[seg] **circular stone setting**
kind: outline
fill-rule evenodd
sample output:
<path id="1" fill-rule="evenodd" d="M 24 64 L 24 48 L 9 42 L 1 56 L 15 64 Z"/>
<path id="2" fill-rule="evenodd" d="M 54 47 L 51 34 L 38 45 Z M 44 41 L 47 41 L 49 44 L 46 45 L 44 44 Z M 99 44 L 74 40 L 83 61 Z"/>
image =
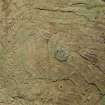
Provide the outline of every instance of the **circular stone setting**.
<path id="1" fill-rule="evenodd" d="M 66 62 L 67 61 L 69 56 L 68 51 L 64 48 L 57 48 L 55 51 L 55 58 L 61 62 Z"/>

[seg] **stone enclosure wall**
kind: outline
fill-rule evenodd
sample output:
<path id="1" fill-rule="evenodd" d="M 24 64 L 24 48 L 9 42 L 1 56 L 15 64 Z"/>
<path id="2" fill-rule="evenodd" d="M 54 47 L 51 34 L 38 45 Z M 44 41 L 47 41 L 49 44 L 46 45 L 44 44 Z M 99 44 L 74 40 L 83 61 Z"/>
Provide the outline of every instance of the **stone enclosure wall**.
<path id="1" fill-rule="evenodd" d="M 0 0 L 0 105 L 105 105 L 105 0 Z"/>

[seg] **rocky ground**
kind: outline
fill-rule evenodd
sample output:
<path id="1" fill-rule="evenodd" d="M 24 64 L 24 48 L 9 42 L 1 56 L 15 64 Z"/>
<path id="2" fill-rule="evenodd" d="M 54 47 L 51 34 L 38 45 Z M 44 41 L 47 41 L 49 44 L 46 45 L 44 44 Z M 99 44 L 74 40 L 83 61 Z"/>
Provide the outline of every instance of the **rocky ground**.
<path id="1" fill-rule="evenodd" d="M 105 105 L 105 0 L 0 0 L 0 105 Z"/>

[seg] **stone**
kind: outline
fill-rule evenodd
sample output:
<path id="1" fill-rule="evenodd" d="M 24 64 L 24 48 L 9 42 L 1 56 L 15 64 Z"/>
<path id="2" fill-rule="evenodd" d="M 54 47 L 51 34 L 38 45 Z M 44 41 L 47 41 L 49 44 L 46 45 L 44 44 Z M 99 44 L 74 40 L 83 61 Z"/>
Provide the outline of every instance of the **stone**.
<path id="1" fill-rule="evenodd" d="M 55 52 L 55 55 L 56 59 L 60 61 L 61 62 L 66 62 L 68 59 L 69 55 L 68 51 L 64 48 L 60 48 L 62 47 L 58 48 L 57 48 Z"/>

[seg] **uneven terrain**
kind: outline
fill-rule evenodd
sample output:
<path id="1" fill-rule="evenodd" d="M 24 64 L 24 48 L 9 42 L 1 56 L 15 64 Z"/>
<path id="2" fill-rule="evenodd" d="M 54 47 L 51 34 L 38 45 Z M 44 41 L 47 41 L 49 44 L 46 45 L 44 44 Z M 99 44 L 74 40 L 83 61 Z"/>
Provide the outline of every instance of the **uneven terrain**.
<path id="1" fill-rule="evenodd" d="M 105 105 L 105 0 L 0 0 L 0 105 Z"/>

